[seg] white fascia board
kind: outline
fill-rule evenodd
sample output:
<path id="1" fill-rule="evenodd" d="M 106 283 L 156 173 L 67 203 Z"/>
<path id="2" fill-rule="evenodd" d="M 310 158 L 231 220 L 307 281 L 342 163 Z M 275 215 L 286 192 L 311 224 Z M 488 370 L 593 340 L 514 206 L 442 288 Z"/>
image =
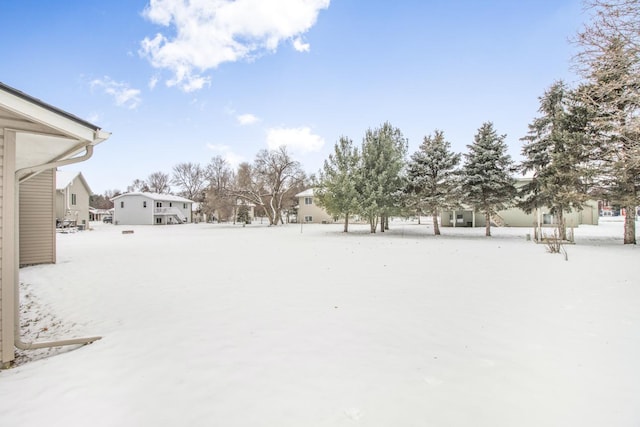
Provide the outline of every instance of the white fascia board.
<path id="1" fill-rule="evenodd" d="M 15 95 L 0 90 L 0 106 L 29 119 L 33 121 L 50 127 L 64 134 L 79 140 L 89 142 L 93 144 L 100 142 L 109 136 L 109 132 L 100 132 L 95 129 L 90 128 L 50 110 Z"/>

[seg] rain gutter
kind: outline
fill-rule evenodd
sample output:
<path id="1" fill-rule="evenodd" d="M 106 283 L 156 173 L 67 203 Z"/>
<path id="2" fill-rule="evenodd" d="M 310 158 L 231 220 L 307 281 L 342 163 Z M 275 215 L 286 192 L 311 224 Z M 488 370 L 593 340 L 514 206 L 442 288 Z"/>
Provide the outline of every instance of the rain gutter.
<path id="1" fill-rule="evenodd" d="M 15 253 L 19 254 L 19 194 L 19 183 L 33 174 L 46 170 L 76 163 L 84 161 L 90 158 L 93 154 L 94 145 L 102 140 L 99 130 L 96 134 L 96 139 L 84 147 L 86 153 L 79 156 L 51 162 L 43 164 L 20 169 L 15 171 L 15 215 L 16 219 L 15 224 Z M 20 339 L 19 280 L 19 256 L 16 256 L 14 282 L 15 306 L 15 333 L 14 344 L 18 349 L 27 350 L 74 345 L 85 345 L 101 339 L 102 337 L 98 336 L 82 338 L 77 338 L 43 342 L 25 342 Z"/>

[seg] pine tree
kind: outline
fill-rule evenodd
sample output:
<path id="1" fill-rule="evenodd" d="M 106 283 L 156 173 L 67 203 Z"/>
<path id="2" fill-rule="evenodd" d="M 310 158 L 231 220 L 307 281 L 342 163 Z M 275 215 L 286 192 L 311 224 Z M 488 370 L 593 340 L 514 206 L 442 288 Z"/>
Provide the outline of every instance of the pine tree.
<path id="1" fill-rule="evenodd" d="M 584 125 L 580 123 L 581 117 L 577 115 L 571 105 L 571 95 L 566 86 L 561 80 L 551 86 L 540 99 L 539 111 L 542 115 L 534 120 L 529 126 L 528 135 L 520 139 L 525 142 L 522 150 L 523 160 L 521 167 L 523 174 L 533 172 L 532 180 L 520 190 L 519 207 L 528 213 L 543 206 L 549 208 L 551 213 L 557 217 L 558 234 L 561 239 L 566 240 L 566 225 L 563 214 L 574 209 L 581 210 L 588 197 L 586 181 L 587 175 L 587 155 L 582 138 Z"/>
<path id="2" fill-rule="evenodd" d="M 331 216 L 344 216 L 344 232 L 348 232 L 348 228 L 350 215 L 358 211 L 358 193 L 356 188 L 360 156 L 358 151 L 349 138 L 342 136 L 334 147 L 334 151 L 324 163 L 324 167 L 319 173 L 319 178 L 314 190 L 314 194 L 320 206 L 324 207 Z"/>
<path id="3" fill-rule="evenodd" d="M 358 178 L 357 188 L 359 195 L 359 204 L 362 215 L 368 219 L 371 227 L 371 233 L 375 233 L 379 218 L 382 232 L 388 225 L 387 219 L 392 214 L 399 211 L 402 191 L 404 186 L 402 174 L 405 164 L 405 157 L 408 146 L 407 140 L 403 136 L 400 130 L 386 121 L 380 128 L 373 130 L 367 130 L 362 146 L 362 164 Z"/>
<path id="4" fill-rule="evenodd" d="M 434 235 L 440 235 L 438 220 L 439 212 L 443 209 L 455 206 L 458 201 L 456 167 L 460 164 L 461 156 L 450 151 L 451 145 L 445 138 L 443 131 L 435 130 L 434 135 L 425 136 L 418 150 L 412 155 L 408 164 L 407 177 L 408 184 L 406 189 L 409 194 L 415 195 L 419 208 L 431 214 L 433 218 Z"/>
<path id="5" fill-rule="evenodd" d="M 591 151 L 601 167 L 600 184 L 603 195 L 610 201 L 623 207 L 626 213 L 624 235 L 624 244 L 636 244 L 636 208 L 640 202 L 640 0 L 588 0 L 588 4 L 594 13 L 594 18 L 578 36 L 577 42 L 582 48 L 576 59 L 586 80 L 580 91 L 582 101 L 594 114 L 591 120 L 595 145 Z"/>
<path id="6" fill-rule="evenodd" d="M 238 207 L 237 216 L 237 221 L 240 223 L 245 224 L 249 224 L 250 222 L 250 212 L 248 206 L 244 203 L 243 203 Z"/>
<path id="7" fill-rule="evenodd" d="M 464 202 L 472 206 L 475 211 L 484 213 L 486 222 L 485 229 L 486 236 L 491 236 L 490 226 L 491 218 L 499 210 L 506 208 L 513 200 L 516 193 L 515 180 L 512 176 L 516 169 L 511 158 L 507 153 L 507 147 L 505 141 L 506 135 L 498 136 L 491 122 L 486 122 L 480 127 L 472 145 L 468 145 L 469 152 L 464 154 L 465 162 L 462 171 L 462 189 Z"/>

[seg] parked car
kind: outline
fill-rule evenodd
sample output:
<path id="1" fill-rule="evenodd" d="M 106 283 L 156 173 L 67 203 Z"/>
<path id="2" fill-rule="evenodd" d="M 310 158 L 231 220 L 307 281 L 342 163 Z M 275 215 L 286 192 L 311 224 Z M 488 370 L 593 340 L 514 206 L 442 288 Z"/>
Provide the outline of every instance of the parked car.
<path id="1" fill-rule="evenodd" d="M 111 216 L 105 216 L 103 219 L 103 223 L 112 223 L 113 221 L 113 217 Z"/>

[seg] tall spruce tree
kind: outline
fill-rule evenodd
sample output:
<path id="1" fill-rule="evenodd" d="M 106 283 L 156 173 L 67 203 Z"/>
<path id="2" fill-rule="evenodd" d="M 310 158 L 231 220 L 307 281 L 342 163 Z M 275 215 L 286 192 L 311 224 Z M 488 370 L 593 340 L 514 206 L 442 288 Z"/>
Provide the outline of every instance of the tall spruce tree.
<path id="1" fill-rule="evenodd" d="M 593 13 L 593 19 L 578 35 L 577 42 L 582 48 L 576 59 L 586 83 L 581 87 L 581 100 L 595 112 L 591 123 L 594 130 L 596 143 L 593 152 L 601 167 L 601 189 L 604 197 L 625 209 L 624 244 L 636 244 L 636 208 L 640 202 L 640 0 L 587 0 L 587 4 Z"/>
<path id="2" fill-rule="evenodd" d="M 407 193 L 414 196 L 421 211 L 431 213 L 433 219 L 434 235 L 440 235 L 438 220 L 440 210 L 455 206 L 460 198 L 457 193 L 458 183 L 456 169 L 460 162 L 461 155 L 450 151 L 451 144 L 445 140 L 444 133 L 436 129 L 433 136 L 429 135 L 424 137 L 423 141 L 418 150 L 411 156 L 407 170 Z"/>
<path id="3" fill-rule="evenodd" d="M 532 173 L 532 179 L 520 189 L 519 207 L 529 213 L 544 206 L 550 209 L 550 213 L 556 216 L 559 238 L 566 240 L 566 224 L 563 216 L 574 209 L 581 210 L 587 199 L 588 153 L 583 144 L 583 124 L 576 108 L 572 108 L 571 93 L 561 80 L 551 86 L 540 99 L 539 111 L 541 115 L 530 124 L 528 135 L 520 139 L 525 142 L 522 149 L 523 160 L 520 166 L 523 174 Z"/>
<path id="4" fill-rule="evenodd" d="M 378 221 L 380 218 L 381 231 L 384 232 L 388 217 L 400 209 L 400 197 L 404 186 L 402 174 L 405 164 L 405 157 L 409 146 L 400 129 L 394 127 L 386 121 L 381 127 L 374 130 L 367 130 L 362 146 L 362 164 L 358 178 L 359 207 L 362 215 L 368 219 L 371 227 L 371 233 L 375 233 Z"/>
<path id="5" fill-rule="evenodd" d="M 485 236 L 491 236 L 491 219 L 498 211 L 507 207 L 513 202 L 516 193 L 515 180 L 512 175 L 516 170 L 513 162 L 507 151 L 507 146 L 505 142 L 506 135 L 498 135 L 491 122 L 486 122 L 479 129 L 474 138 L 474 143 L 468 146 L 469 152 L 464 154 L 465 163 L 462 169 L 462 181 L 463 201 L 473 207 L 474 211 L 483 213 L 485 217 Z"/>
<path id="6" fill-rule="evenodd" d="M 319 172 L 318 181 L 315 186 L 314 195 L 320 206 L 324 207 L 330 215 L 344 217 L 344 232 L 348 232 L 349 221 L 350 215 L 358 211 L 358 201 L 357 180 L 359 172 L 360 155 L 357 148 L 353 146 L 352 140 L 344 136 L 334 145 L 334 151 L 324 163 L 323 169 Z"/>

